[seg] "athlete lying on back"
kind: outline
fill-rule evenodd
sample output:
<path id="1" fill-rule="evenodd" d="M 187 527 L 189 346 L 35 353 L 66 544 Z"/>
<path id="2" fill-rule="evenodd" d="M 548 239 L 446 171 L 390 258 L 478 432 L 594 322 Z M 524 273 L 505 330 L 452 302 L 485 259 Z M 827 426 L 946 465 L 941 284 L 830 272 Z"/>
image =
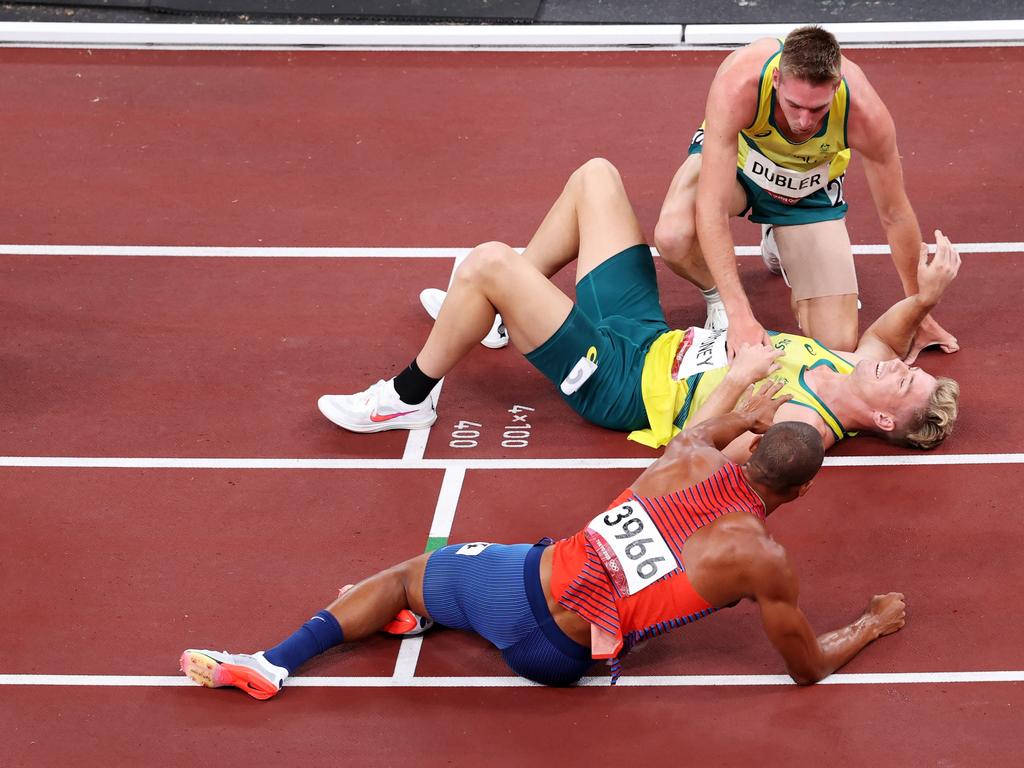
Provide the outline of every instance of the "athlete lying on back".
<path id="1" fill-rule="evenodd" d="M 867 330 L 853 353 L 834 354 L 809 338 L 776 333 L 770 341 L 783 352 L 777 359 L 757 346 L 726 369 L 723 353 L 711 361 L 687 359 L 687 337 L 701 348 L 712 339 L 668 328 L 660 305 L 653 260 L 616 169 L 605 160 L 593 159 L 574 172 L 523 254 L 499 242 L 477 246 L 458 270 L 426 343 L 406 370 L 355 395 L 324 395 L 317 405 L 334 424 L 359 432 L 428 427 L 437 417 L 428 393 L 490 330 L 499 311 L 515 346 L 561 390 L 566 401 L 581 417 L 606 428 L 634 432 L 630 437 L 653 447 L 665 445 L 680 428 L 701 418 L 699 406 L 713 396 L 724 399 L 726 410 L 750 382 L 778 371 L 794 401 L 779 409 L 778 419 L 809 422 L 821 434 L 826 446 L 854 433 L 868 433 L 920 448 L 933 448 L 949 434 L 956 419 L 959 390 L 957 383 L 902 364 L 915 332 L 958 272 L 960 257 L 947 238 L 936 231 L 936 254 L 930 261 L 923 243 L 918 266 L 918 292 L 894 305 Z M 577 263 L 576 305 L 548 278 L 575 259 Z"/>

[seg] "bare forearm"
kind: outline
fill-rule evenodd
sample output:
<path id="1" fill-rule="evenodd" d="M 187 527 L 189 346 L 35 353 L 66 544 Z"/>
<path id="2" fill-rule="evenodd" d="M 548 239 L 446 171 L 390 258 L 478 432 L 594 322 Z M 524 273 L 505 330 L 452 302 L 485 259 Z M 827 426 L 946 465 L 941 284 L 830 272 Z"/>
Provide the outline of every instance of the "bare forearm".
<path id="1" fill-rule="evenodd" d="M 907 208 L 889 222 L 883 222 L 894 265 L 898 273 L 906 296 L 911 296 L 918 291 L 917 274 L 918 251 L 922 238 L 920 228 L 915 214 L 908 204 Z"/>
<path id="2" fill-rule="evenodd" d="M 877 619 L 873 615 L 865 614 L 848 626 L 823 634 L 817 638 L 821 653 L 821 662 L 816 674 L 816 679 L 798 680 L 800 684 L 809 684 L 825 678 L 846 664 L 868 645 L 880 636 Z"/>
<path id="3" fill-rule="evenodd" d="M 693 428 L 713 418 L 727 414 L 734 408 L 748 386 L 756 382 L 734 374 L 734 370 L 730 370 L 723 380 L 713 391 L 688 422 L 689 428 Z"/>
<path id="4" fill-rule="evenodd" d="M 745 315 L 753 315 L 738 273 L 734 245 L 728 223 L 728 215 L 718 211 L 708 212 L 703 211 L 698 207 L 697 223 L 699 240 L 706 263 L 725 306 L 730 317 Z"/>
<path id="5" fill-rule="evenodd" d="M 920 324 L 937 303 L 926 299 L 919 294 L 914 294 L 896 303 L 880 317 L 866 330 L 862 341 L 869 341 L 873 337 L 890 349 L 895 357 L 902 358 L 907 354 L 915 334 Z"/>
<path id="6" fill-rule="evenodd" d="M 738 437 L 751 429 L 752 425 L 752 419 L 749 414 L 740 413 L 735 411 L 729 411 L 723 414 L 706 415 L 704 420 L 693 426 L 688 427 L 684 434 L 688 435 L 691 440 L 714 446 L 717 450 L 721 451 Z M 732 408 L 743 390 L 742 388 L 728 408 Z"/>

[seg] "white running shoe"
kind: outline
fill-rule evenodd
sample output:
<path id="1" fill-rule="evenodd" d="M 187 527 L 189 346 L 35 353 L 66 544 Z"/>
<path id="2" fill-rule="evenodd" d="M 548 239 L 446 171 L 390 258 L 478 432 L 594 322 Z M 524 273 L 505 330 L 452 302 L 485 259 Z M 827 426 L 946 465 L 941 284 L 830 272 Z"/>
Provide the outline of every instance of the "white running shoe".
<path id="1" fill-rule="evenodd" d="M 774 226 L 762 223 L 761 257 L 766 267 L 772 274 L 778 275 L 782 275 L 781 258 L 775 238 L 774 233 Z"/>
<path id="2" fill-rule="evenodd" d="M 709 302 L 707 306 L 707 318 L 704 328 L 710 330 L 726 330 L 728 327 L 728 317 L 725 308 L 724 303 L 720 301 Z"/>
<path id="3" fill-rule="evenodd" d="M 420 292 L 420 300 L 422 305 L 432 319 L 436 320 L 446 295 L 446 291 L 429 287 Z M 500 314 L 497 314 L 491 329 L 487 335 L 481 342 L 484 346 L 494 349 L 505 347 L 509 342 L 508 334 Z"/>
<path id="4" fill-rule="evenodd" d="M 431 397 L 427 397 L 422 403 L 412 405 L 404 403 L 399 397 L 394 387 L 394 379 L 378 381 L 365 391 L 350 395 L 324 395 L 319 398 L 318 407 L 322 414 L 333 423 L 353 432 L 368 433 L 396 429 L 416 429 L 430 427 L 436 421 L 436 414 Z"/>
<path id="5" fill-rule="evenodd" d="M 286 669 L 275 665 L 266 660 L 262 651 L 254 654 L 234 654 L 209 650 L 189 649 L 184 651 L 180 659 L 180 668 L 190 679 L 199 684 L 209 688 L 229 686 L 237 687 L 256 699 L 265 700 L 277 694 L 289 673 Z"/>

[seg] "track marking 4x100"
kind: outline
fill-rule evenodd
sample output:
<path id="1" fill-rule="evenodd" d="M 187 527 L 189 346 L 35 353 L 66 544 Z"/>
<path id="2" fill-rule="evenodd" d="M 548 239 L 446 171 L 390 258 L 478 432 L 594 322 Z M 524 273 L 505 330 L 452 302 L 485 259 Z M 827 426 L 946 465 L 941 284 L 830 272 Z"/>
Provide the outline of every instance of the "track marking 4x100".
<path id="1" fill-rule="evenodd" d="M 465 255 L 471 247 L 294 247 L 258 247 L 106 245 L 34 245 L 0 244 L 0 255 L 77 256 L 219 257 L 278 258 L 455 258 Z M 960 253 L 1024 253 L 1024 242 L 978 242 L 955 244 Z M 889 246 L 884 244 L 853 245 L 853 253 L 857 255 L 889 255 Z M 760 246 L 738 246 L 735 250 L 739 256 L 760 255 Z"/>

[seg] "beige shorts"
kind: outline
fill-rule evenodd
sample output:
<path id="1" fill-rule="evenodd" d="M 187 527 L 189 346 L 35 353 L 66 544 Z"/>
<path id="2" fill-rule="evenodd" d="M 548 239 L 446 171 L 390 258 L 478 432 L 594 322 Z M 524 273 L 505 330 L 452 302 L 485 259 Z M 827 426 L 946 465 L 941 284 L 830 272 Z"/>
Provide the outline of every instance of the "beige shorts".
<path id="1" fill-rule="evenodd" d="M 851 246 L 844 219 L 798 225 L 773 227 L 773 234 L 779 251 L 783 273 L 787 283 L 791 287 L 793 302 L 833 295 L 858 294 L 858 286 Z"/>

